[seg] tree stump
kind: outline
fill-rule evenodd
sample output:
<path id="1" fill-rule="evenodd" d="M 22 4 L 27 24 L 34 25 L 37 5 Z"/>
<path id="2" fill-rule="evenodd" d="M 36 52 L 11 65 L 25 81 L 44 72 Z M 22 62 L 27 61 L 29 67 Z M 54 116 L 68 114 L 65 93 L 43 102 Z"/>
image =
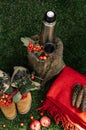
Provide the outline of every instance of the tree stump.
<path id="1" fill-rule="evenodd" d="M 28 58 L 29 66 L 35 71 L 37 76 L 43 79 L 41 85 L 42 86 L 44 86 L 47 81 L 51 79 L 56 75 L 60 73 L 63 68 L 64 68 L 65 64 L 63 60 L 63 44 L 60 38 L 56 37 L 53 42 L 55 45 L 55 49 L 51 56 L 49 56 L 46 60 L 42 60 L 44 61 L 38 59 L 36 55 L 32 52 L 29 52 L 28 50 Z M 36 36 L 32 36 L 31 39 L 35 41 L 41 45 L 41 43 L 40 36 L 38 35 L 34 35 Z"/>

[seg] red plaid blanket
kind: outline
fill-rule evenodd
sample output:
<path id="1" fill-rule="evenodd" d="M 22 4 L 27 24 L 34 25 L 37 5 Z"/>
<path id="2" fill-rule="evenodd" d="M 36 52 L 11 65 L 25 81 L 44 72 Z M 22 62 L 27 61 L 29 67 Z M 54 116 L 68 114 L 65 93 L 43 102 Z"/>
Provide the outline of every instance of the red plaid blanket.
<path id="1" fill-rule="evenodd" d="M 48 92 L 46 95 L 46 99 L 43 104 L 41 108 L 39 108 L 39 110 L 43 110 L 46 111 L 53 117 L 57 124 L 61 121 L 62 123 L 63 128 L 64 126 L 64 130 L 86 130 L 86 112 L 82 112 L 78 109 L 72 106 L 71 101 L 72 103 L 72 90 L 74 86 L 74 85 L 78 83 L 82 85 L 86 85 L 86 76 L 83 75 L 78 72 L 70 67 L 66 66 L 59 75 L 53 83 Z"/>

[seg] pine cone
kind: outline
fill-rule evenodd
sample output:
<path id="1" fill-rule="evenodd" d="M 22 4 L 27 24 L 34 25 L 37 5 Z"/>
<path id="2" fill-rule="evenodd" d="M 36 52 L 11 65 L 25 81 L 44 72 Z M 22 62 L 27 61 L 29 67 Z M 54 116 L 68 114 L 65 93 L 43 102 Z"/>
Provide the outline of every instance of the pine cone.
<path id="1" fill-rule="evenodd" d="M 80 107 L 81 111 L 86 111 L 86 86 L 83 86 L 83 92 L 84 90 L 83 95 L 82 101 Z"/>
<path id="2" fill-rule="evenodd" d="M 76 84 L 73 89 L 72 92 L 72 105 L 76 107 L 77 108 L 78 108 L 82 111 L 86 111 L 86 86 L 81 86 L 80 84 Z"/>

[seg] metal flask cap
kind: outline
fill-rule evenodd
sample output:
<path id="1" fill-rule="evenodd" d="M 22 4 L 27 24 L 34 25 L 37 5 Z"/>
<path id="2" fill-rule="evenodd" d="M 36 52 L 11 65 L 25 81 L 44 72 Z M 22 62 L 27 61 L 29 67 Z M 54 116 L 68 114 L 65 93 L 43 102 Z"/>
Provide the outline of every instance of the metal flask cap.
<path id="1" fill-rule="evenodd" d="M 51 23 L 55 21 L 56 21 L 56 16 L 55 12 L 51 11 L 49 11 L 45 13 L 44 20 L 49 23 Z"/>

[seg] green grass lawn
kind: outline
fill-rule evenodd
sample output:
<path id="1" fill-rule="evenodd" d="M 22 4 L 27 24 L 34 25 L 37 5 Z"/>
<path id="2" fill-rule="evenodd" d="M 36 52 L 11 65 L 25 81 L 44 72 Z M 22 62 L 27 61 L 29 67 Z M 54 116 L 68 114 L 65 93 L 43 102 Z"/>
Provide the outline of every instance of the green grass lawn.
<path id="1" fill-rule="evenodd" d="M 60 37 L 62 40 L 64 44 L 64 60 L 66 64 L 72 67 L 81 73 L 86 75 L 86 23 L 86 0 L 0 0 L 0 69 L 3 70 L 11 75 L 13 71 L 13 67 L 16 66 L 21 65 L 25 67 L 28 67 L 27 53 L 26 49 L 23 45 L 20 40 L 20 37 L 24 36 L 28 36 L 29 37 L 36 34 L 40 34 L 41 32 L 42 19 L 44 14 L 47 10 L 52 10 L 56 12 L 57 18 L 57 22 L 55 31 L 56 35 Z M 24 115 L 18 115 L 15 120 L 10 121 L 6 119 L 5 118 L 1 112 L 0 113 L 0 130 L 6 129 L 7 130 L 11 130 L 9 129 L 16 130 L 29 130 L 29 128 L 28 124 L 30 121 L 30 115 L 34 115 L 35 118 L 38 119 L 40 118 L 39 111 L 38 113 L 35 109 L 40 106 L 40 99 L 44 99 L 47 89 L 47 87 L 51 87 L 49 83 L 47 83 L 43 91 L 41 93 L 41 90 L 32 92 L 32 98 L 33 98 L 31 110 L 28 114 Z M 47 129 L 52 130 L 62 130 L 62 129 L 60 125 L 57 126 L 53 120 L 52 118 L 52 125 Z M 19 125 L 20 122 L 24 121 L 24 126 L 22 129 Z M 4 128 L 1 127 L 4 122 L 7 126 L 8 127 Z M 43 128 L 42 128 L 42 130 L 47 130 Z"/>

